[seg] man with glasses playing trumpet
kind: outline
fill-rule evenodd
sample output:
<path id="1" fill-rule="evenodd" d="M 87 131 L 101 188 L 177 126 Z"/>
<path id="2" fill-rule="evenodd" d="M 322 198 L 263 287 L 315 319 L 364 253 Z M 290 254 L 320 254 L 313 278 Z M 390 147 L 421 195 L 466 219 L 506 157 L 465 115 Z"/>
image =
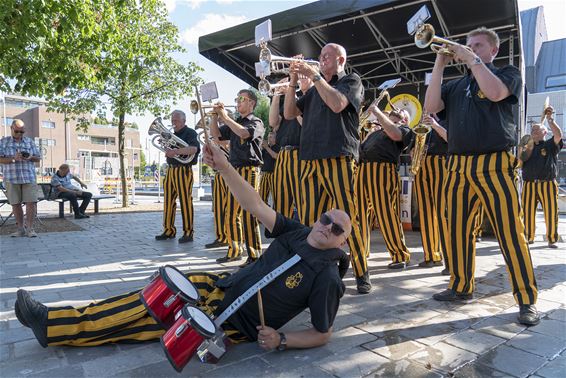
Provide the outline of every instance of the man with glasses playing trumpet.
<path id="1" fill-rule="evenodd" d="M 180 110 L 174 110 L 171 116 L 171 120 L 174 130 L 174 135 L 187 143 L 187 146 L 173 149 L 167 149 L 165 152 L 168 166 L 164 182 L 164 199 L 163 222 L 164 230 L 162 234 L 155 236 L 155 239 L 159 241 L 174 238 L 176 234 L 175 220 L 176 210 L 176 202 L 178 197 L 181 208 L 181 213 L 183 221 L 183 236 L 178 239 L 179 243 L 193 242 L 193 221 L 194 217 L 192 196 L 193 178 L 192 166 L 198 162 L 198 155 L 200 151 L 200 144 L 198 140 L 196 131 L 186 126 L 186 114 Z M 175 158 L 179 156 L 193 156 L 192 160 L 186 162 L 182 162 Z"/>
<path id="2" fill-rule="evenodd" d="M 217 140 L 230 140 L 229 159 L 231 164 L 245 180 L 257 190 L 258 186 L 258 167 L 262 165 L 261 144 L 264 132 L 264 126 L 262 120 L 253 114 L 258 98 L 252 90 L 243 89 L 239 91 L 236 100 L 237 111 L 241 116 L 236 120 L 230 119 L 223 103 L 214 104 L 210 126 L 211 136 Z M 236 199 L 231 193 L 227 193 L 227 203 L 224 223 L 227 231 L 228 247 L 227 255 L 217 259 L 216 262 L 223 263 L 241 260 L 241 243 L 243 238 L 245 242 L 248 254 L 248 258 L 245 265 L 255 261 L 261 254 L 262 249 L 259 225 L 256 219 L 251 213 L 244 211 Z M 217 126 L 219 121 L 223 123 L 222 127 Z"/>
<path id="3" fill-rule="evenodd" d="M 359 112 L 363 99 L 363 88 L 360 77 L 356 73 L 346 74 L 344 69 L 347 57 L 345 49 L 338 44 L 330 43 L 322 48 L 319 60 L 320 70 L 315 65 L 298 59 L 290 65 L 290 85 L 285 97 L 284 108 L 284 117 L 289 120 L 303 115 L 299 155 L 301 170 L 300 200 L 297 205 L 301 224 L 312 225 L 327 208 L 328 204 L 346 212 L 352 218 L 352 233 L 348 240 L 351 258 L 359 293 L 367 293 L 371 290 L 366 257 L 362 250 L 363 242 L 360 230 L 354 191 L 354 164 L 358 154 L 359 142 L 358 136 Z M 294 88 L 300 74 L 311 79 L 315 86 L 297 101 Z"/>
<path id="4" fill-rule="evenodd" d="M 511 65 L 498 68 L 493 65 L 493 61 L 499 50 L 499 38 L 494 31 L 481 27 L 467 34 L 467 46 L 452 44 L 447 48 L 452 55 L 437 54 L 430 83 L 426 92 L 424 107 L 431 112 L 444 112 L 449 125 L 448 144 L 447 178 L 445 188 L 447 206 L 449 249 L 448 253 L 451 276 L 448 289 L 433 296 L 436 301 L 463 301 L 473 298 L 475 245 L 470 238 L 476 214 L 481 203 L 494 229 L 507 265 L 514 297 L 520 307 L 518 322 L 529 326 L 538 324 L 540 317 L 535 307 L 537 296 L 537 286 L 523 222 L 517 184 L 517 172 L 518 160 L 510 151 L 516 144 L 515 121 L 513 117 L 512 106 L 517 103 L 523 86 L 520 71 Z M 452 59 L 467 65 L 469 72 L 463 77 L 442 84 L 443 70 Z"/>

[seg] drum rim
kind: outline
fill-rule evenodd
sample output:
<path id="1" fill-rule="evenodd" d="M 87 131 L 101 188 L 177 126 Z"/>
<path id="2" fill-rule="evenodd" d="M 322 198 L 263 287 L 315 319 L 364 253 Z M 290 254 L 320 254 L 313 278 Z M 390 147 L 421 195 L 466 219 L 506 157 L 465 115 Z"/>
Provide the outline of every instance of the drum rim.
<path id="1" fill-rule="evenodd" d="M 204 338 L 211 338 L 215 335 L 217 330 L 217 326 L 209 315 L 205 312 L 196 306 L 190 304 L 186 304 L 181 310 L 181 314 L 186 321 L 194 328 L 198 330 L 200 334 Z M 192 318 L 188 312 L 188 308 L 193 308 L 199 311 L 207 317 L 215 328 L 214 332 L 210 332 L 209 330 L 204 328 L 197 322 Z"/>
<path id="2" fill-rule="evenodd" d="M 190 303 L 194 303 L 198 302 L 200 298 L 198 290 L 194 284 L 187 278 L 187 280 L 193 287 L 197 295 L 197 298 L 190 298 L 173 282 L 169 278 L 167 274 L 165 274 L 165 269 L 170 268 L 176 271 L 181 275 L 186 278 L 186 277 L 180 270 L 175 267 L 171 265 L 166 265 L 159 268 L 159 273 L 167 287 L 174 292 L 178 292 L 180 297 L 182 297 L 186 302 Z"/>

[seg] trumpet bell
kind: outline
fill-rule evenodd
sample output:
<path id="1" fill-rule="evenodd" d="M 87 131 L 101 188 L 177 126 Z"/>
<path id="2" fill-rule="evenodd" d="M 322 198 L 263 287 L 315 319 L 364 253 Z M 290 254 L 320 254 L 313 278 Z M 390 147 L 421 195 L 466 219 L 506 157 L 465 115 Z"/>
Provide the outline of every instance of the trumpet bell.
<path id="1" fill-rule="evenodd" d="M 422 24 L 418 29 L 415 34 L 414 38 L 414 42 L 417 47 L 422 49 L 427 47 L 431 45 L 435 36 L 435 31 L 434 27 L 430 24 Z"/>

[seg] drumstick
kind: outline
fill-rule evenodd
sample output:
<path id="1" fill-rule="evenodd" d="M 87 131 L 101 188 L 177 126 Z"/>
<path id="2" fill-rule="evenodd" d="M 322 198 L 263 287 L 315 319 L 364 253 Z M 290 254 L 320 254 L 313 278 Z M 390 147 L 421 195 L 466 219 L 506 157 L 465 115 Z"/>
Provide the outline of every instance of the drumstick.
<path id="1" fill-rule="evenodd" d="M 259 289 L 257 293 L 258 299 L 258 305 L 260 321 L 262 328 L 266 327 L 265 326 L 265 321 L 264 316 L 262 299 L 261 292 Z"/>

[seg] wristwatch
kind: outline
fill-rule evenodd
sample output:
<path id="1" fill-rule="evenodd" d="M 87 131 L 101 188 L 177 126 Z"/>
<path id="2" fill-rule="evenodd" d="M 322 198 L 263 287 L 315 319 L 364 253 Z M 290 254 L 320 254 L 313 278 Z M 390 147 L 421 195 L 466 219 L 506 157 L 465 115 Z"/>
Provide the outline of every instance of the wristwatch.
<path id="1" fill-rule="evenodd" d="M 470 67 L 474 65 L 477 65 L 482 64 L 482 61 L 477 55 L 472 61 L 470 64 Z"/>
<path id="2" fill-rule="evenodd" d="M 284 333 L 280 332 L 279 334 L 280 338 L 280 342 L 277 348 L 278 351 L 282 351 L 286 350 L 287 346 L 287 341 L 285 336 Z"/>
<path id="3" fill-rule="evenodd" d="M 322 79 L 322 76 L 319 74 L 315 74 L 313 77 L 312 82 L 313 80 L 313 84 L 314 83 Z"/>

